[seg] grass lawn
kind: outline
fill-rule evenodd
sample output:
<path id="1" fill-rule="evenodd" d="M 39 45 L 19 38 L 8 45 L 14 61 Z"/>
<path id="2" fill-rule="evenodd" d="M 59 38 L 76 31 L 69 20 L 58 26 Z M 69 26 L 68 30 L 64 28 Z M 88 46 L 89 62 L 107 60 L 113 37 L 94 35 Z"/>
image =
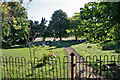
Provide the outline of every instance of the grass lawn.
<path id="1" fill-rule="evenodd" d="M 70 46 L 76 50 L 74 51 L 77 51 L 79 55 L 84 57 L 85 59 L 87 56 L 91 56 L 91 58 L 96 55 L 98 58 L 99 59 L 100 54 L 102 57 L 102 61 L 104 58 L 103 58 L 105 55 L 109 56 L 109 60 L 111 56 L 114 55 L 116 56 L 116 60 L 118 55 L 120 55 L 120 53 L 115 53 L 115 50 L 103 50 L 105 51 L 101 50 L 101 47 L 98 47 L 97 44 L 93 44 L 87 43 L 89 44 L 83 43 L 81 44 Z M 86 47 L 91 46 L 91 48 L 88 48 Z M 106 59 L 107 58 L 105 58 L 105 59 Z"/>
<path id="2" fill-rule="evenodd" d="M 43 53 L 47 54 L 52 53 L 57 53 L 60 58 L 60 59 L 61 60 L 57 59 L 57 62 L 53 62 L 57 64 L 56 65 L 52 65 L 46 64 L 47 65 L 42 65 L 38 62 L 38 63 L 34 65 L 38 67 L 34 68 L 34 70 L 32 69 L 30 64 L 26 63 L 21 66 L 14 64 L 9 64 L 9 66 L 8 67 L 12 65 L 14 65 L 13 69 L 12 67 L 11 70 L 11 75 L 16 78 L 17 76 L 20 77 L 24 76 L 22 77 L 33 78 L 31 77 L 36 78 L 34 77 L 40 78 L 38 77 L 43 78 L 51 78 L 55 77 L 56 79 L 56 77 L 60 78 L 62 75 L 62 78 L 66 78 L 68 74 L 69 69 L 68 71 L 67 68 L 67 64 L 63 63 L 59 64 L 59 60 L 60 62 L 64 62 L 63 61 L 64 56 L 66 56 L 66 54 L 64 50 L 65 45 L 66 46 L 70 46 L 76 50 L 80 56 L 82 56 L 86 59 L 87 56 L 91 56 L 91 59 L 94 59 L 92 58 L 95 54 L 99 60 L 99 58 L 100 54 L 102 56 L 102 60 L 104 61 L 104 58 L 103 58 L 105 55 L 109 56 L 109 60 L 113 54 L 114 55 L 115 55 L 116 60 L 118 58 L 116 57 L 120 54 L 119 53 L 115 53 L 115 50 L 107 50 L 105 51 L 101 50 L 101 48 L 96 45 L 98 44 L 93 44 L 87 43 L 89 44 L 83 43 L 79 44 L 77 43 L 64 41 L 65 42 L 62 42 L 60 47 L 55 46 L 51 47 L 47 46 L 44 47 L 40 46 L 39 47 L 36 51 L 35 53 L 35 57 L 38 57 L 40 59 L 43 55 Z M 30 58 L 29 48 L 12 48 L 10 49 L 2 49 L 2 56 L 6 56 L 10 57 L 11 56 L 15 58 L 16 57 L 21 57 L 19 58 L 25 57 L 27 62 L 28 60 L 29 62 Z M 7 69 L 6 64 L 2 63 L 3 65 L 2 67 L 6 73 L 7 75 Z M 86 48 L 89 46 L 91 46 L 91 48 Z M 65 63 L 67 61 L 66 57 L 65 59 Z M 34 75 L 32 75 L 32 70 L 33 72 Z M 53 52 L 48 52 L 51 50 Z M 19 72 L 19 76 L 15 74 L 18 74 Z M 25 75 L 20 75 L 23 74 Z M 40 65 L 38 65 L 39 63 Z M 4 72 L 3 74 L 5 74 Z M 6 74 L 5 76 L 7 76 Z M 106 58 L 105 59 L 106 61 Z M 21 69 L 23 70 L 20 70 Z"/>
<path id="3" fill-rule="evenodd" d="M 102 69 L 101 72 L 102 75 L 107 77 L 111 77 L 109 78 L 113 77 L 113 73 L 112 75 L 111 71 L 107 70 L 109 69 L 105 67 L 104 64 L 113 64 L 114 62 L 108 62 L 111 61 L 120 61 L 120 53 L 115 53 L 115 50 L 106 50 L 102 51 L 100 45 L 98 48 L 97 44 L 89 44 L 91 43 L 87 44 L 84 43 L 80 44 L 71 46 L 76 50 L 74 51 L 77 51 L 79 55 L 85 57 L 83 58 L 89 62 L 88 64 L 89 64 L 95 69 L 99 71 L 98 73 L 98 75 L 100 71 L 100 67 Z M 100 60 L 100 54 L 101 56 L 101 60 L 103 61 L 101 65 L 99 60 L 99 63 L 95 61 L 98 61 L 96 59 Z M 116 62 L 115 63 L 120 65 L 120 62 Z M 91 48 L 88 48 L 88 46 L 91 46 Z M 106 57 L 103 56 L 108 55 Z M 86 56 L 90 56 L 90 58 L 88 57 Z M 96 57 L 97 55 L 97 59 Z M 107 57 L 108 56 L 108 59 Z"/>
<path id="4" fill-rule="evenodd" d="M 11 57 L 9 56 L 16 57 L 24 57 L 27 59 L 25 60 L 30 60 L 30 53 L 29 48 L 12 48 L 10 49 L 2 49 L 2 56 L 4 56 Z M 56 53 L 56 51 L 61 58 L 66 55 L 65 54 L 64 48 L 55 48 L 55 46 L 51 47 L 47 46 L 46 47 L 38 46 L 40 47 L 36 50 L 35 54 L 36 55 L 34 56 L 39 58 L 43 56 L 43 53 L 49 54 L 50 53 Z M 34 49 L 36 48 L 31 48 Z M 51 51 L 53 52 L 48 52 Z M 33 50 L 32 49 L 32 51 L 33 51 Z"/>
<path id="5" fill-rule="evenodd" d="M 9 64 L 8 62 L 8 67 L 10 71 L 12 77 L 16 78 L 19 77 L 21 78 L 23 75 L 23 77 L 32 78 L 36 78 L 34 77 L 40 78 L 38 77 L 43 78 L 51 78 L 55 77 L 56 79 L 56 77 L 60 78 L 61 75 L 63 79 L 65 77 L 67 77 L 68 70 L 67 69 L 67 64 L 63 63 L 63 60 L 64 56 L 66 56 L 64 49 L 64 47 L 58 48 L 56 48 L 56 46 L 51 47 L 47 46 L 44 47 L 40 46 L 39 47 L 36 51 L 36 52 L 35 56 L 38 57 L 39 60 L 43 55 L 43 53 L 47 54 L 52 53 L 50 54 L 55 53 L 57 53 L 58 57 L 61 57 L 59 58 L 61 59 L 57 58 L 57 62 L 54 61 L 55 64 L 56 62 L 56 65 L 51 65 L 47 64 L 45 65 L 41 65 L 38 61 L 36 65 L 35 63 L 35 69 L 34 67 L 33 74 L 35 75 L 32 75 L 32 71 L 31 64 L 27 64 L 30 63 L 30 58 L 29 48 L 16 48 L 6 49 L 2 49 L 2 56 L 5 56 L 10 57 L 10 56 L 14 57 L 14 61 L 15 59 L 15 57 L 20 57 L 20 60 L 23 56 L 24 57 L 26 58 L 26 62 L 29 61 L 29 62 L 24 64 L 25 63 L 18 65 L 20 64 Z M 3 67 L 2 65 L 2 69 L 4 69 L 5 73 L 7 74 L 7 68 L 6 64 L 2 63 Z M 67 61 L 67 59 L 65 57 L 64 61 L 68 62 Z M 3 73 L 2 77 L 3 76 L 6 76 L 7 78 L 7 75 L 6 75 L 4 75 L 4 72 Z M 12 66 L 11 70 L 10 68 L 9 65 L 10 66 Z M 48 52 L 51 50 L 53 52 Z M 59 65 L 59 61 L 61 62 Z M 19 73 L 19 75 L 15 75 L 17 74 Z M 61 73 L 60 71 L 61 68 Z M 21 65 L 23 66 L 20 66 Z"/>

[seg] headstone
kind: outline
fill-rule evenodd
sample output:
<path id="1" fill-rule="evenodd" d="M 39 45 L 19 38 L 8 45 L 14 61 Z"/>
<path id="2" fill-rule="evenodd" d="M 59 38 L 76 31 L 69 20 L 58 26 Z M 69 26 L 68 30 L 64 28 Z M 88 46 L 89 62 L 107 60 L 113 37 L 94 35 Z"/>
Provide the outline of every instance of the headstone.
<path id="1" fill-rule="evenodd" d="M 58 44 L 59 47 L 61 42 L 62 41 L 58 41 L 57 45 Z"/>
<path id="2" fill-rule="evenodd" d="M 45 43 L 44 44 L 43 42 L 42 47 L 45 47 Z"/>
<path id="3" fill-rule="evenodd" d="M 37 42 L 37 46 L 41 45 L 40 44 L 40 42 Z"/>
<path id="4" fill-rule="evenodd" d="M 79 41 L 82 42 L 82 40 Z"/>
<path id="5" fill-rule="evenodd" d="M 49 45 L 49 41 L 46 41 L 46 45 Z"/>
<path id="6" fill-rule="evenodd" d="M 56 41 L 52 41 L 54 42 L 51 44 L 55 45 L 56 43 Z"/>

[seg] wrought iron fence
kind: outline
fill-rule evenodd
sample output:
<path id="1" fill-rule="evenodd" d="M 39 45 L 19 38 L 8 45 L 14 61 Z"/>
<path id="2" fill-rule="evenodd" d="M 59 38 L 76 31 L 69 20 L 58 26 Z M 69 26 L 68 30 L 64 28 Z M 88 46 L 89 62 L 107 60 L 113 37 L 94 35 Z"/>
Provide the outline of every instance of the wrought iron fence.
<path id="1" fill-rule="evenodd" d="M 28 62 L 25 57 L 20 58 L 18 57 L 13 58 L 12 56 L 10 57 L 5 57 L 1 56 L 0 58 L 0 62 L 2 66 L 0 66 L 1 70 L 2 70 L 1 75 L 3 80 L 8 78 L 13 80 L 16 79 L 43 79 L 41 80 L 46 79 L 69 79 L 67 80 L 72 79 L 107 79 L 119 78 L 120 76 L 120 55 L 116 56 L 106 56 L 108 55 L 102 56 L 96 56 L 96 55 L 84 57 L 80 56 L 77 56 L 73 53 L 71 53 L 69 57 L 66 56 L 62 59 L 59 58 L 61 57 L 58 57 L 54 60 L 47 59 L 49 60 L 42 62 L 39 61 L 39 58 L 35 57 L 33 61 L 29 60 Z"/>

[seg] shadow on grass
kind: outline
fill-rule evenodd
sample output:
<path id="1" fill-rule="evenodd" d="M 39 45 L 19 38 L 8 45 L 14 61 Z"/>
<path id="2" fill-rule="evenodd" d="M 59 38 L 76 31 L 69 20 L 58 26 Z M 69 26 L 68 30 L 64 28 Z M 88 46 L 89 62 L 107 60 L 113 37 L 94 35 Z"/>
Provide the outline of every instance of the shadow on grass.
<path id="1" fill-rule="evenodd" d="M 44 66 L 45 64 L 40 63 L 39 65 L 38 63 L 35 67 L 35 68 L 39 68 Z"/>
<path id="2" fill-rule="evenodd" d="M 15 49 L 24 48 L 28 48 L 28 46 L 26 47 L 22 47 L 19 45 L 17 46 L 15 46 L 3 48 L 1 49 Z"/>
<path id="3" fill-rule="evenodd" d="M 38 64 L 32 69 L 35 70 L 36 68 L 40 68 L 46 65 L 47 64 L 44 64 L 40 63 L 42 64 Z M 54 67 L 51 68 L 47 71 L 44 72 L 47 74 L 47 72 L 51 72 L 56 68 Z M 34 76 L 34 73 L 28 73 L 30 74 L 26 75 L 26 77 L 30 77 Z M 43 70 L 42 69 L 42 71 L 43 71 Z"/>
<path id="4" fill-rule="evenodd" d="M 39 63 L 41 64 L 37 64 L 33 69 L 33 70 L 37 68 L 43 67 L 45 64 Z M 35 75 L 34 74 L 34 73 L 29 73 L 29 74 L 25 76 L 28 77 Z"/>
<path id="5" fill-rule="evenodd" d="M 84 40 L 83 39 L 80 43 L 80 40 L 69 40 L 67 41 L 61 41 L 61 44 L 59 46 L 57 45 L 58 41 L 56 41 L 56 44 L 51 46 L 48 50 L 56 49 L 56 48 L 69 47 L 73 45 L 80 44 L 86 41 Z M 23 46 L 19 45 L 15 46 L 17 45 L 12 45 L 14 46 L 3 48 L 4 49 L 16 49 L 25 48 L 29 48 L 29 46 L 21 45 Z M 55 46 L 55 48 L 52 48 L 52 46 Z M 40 44 L 41 46 L 43 45 L 41 44 Z M 40 43 L 42 43 L 41 41 Z M 48 44 L 48 46 L 49 46 L 49 45 Z"/>
<path id="6" fill-rule="evenodd" d="M 73 45 L 80 44 L 86 41 L 80 42 L 81 41 L 77 41 L 73 40 L 75 41 L 62 41 L 60 46 L 56 45 L 52 45 L 56 47 L 54 48 L 50 47 L 50 48 L 46 50 L 49 50 L 56 49 L 64 47 L 69 47 Z"/>

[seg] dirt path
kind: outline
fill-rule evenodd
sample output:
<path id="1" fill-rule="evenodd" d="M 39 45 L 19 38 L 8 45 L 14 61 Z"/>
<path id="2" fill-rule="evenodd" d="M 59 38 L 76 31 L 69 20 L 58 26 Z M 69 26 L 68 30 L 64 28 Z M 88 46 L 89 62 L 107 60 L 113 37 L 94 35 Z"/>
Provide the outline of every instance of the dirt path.
<path id="1" fill-rule="evenodd" d="M 80 57 L 80 55 L 71 47 L 65 47 L 66 56 L 68 57 L 68 61 L 71 61 L 70 53 L 71 55 L 72 51 L 75 55 L 74 60 L 74 64 L 76 64 L 76 66 L 74 68 L 74 78 L 79 78 L 77 77 L 83 78 L 103 78 L 97 74 L 93 73 L 92 75 L 91 72 L 93 71 L 93 68 L 88 65 L 89 64 L 85 62 L 84 58 Z M 68 64 L 68 69 L 71 70 L 71 64 Z M 71 71 L 69 71 L 69 76 L 71 76 Z M 91 73 L 91 76 L 90 75 Z M 89 76 L 90 76 L 90 77 L 89 77 Z"/>

